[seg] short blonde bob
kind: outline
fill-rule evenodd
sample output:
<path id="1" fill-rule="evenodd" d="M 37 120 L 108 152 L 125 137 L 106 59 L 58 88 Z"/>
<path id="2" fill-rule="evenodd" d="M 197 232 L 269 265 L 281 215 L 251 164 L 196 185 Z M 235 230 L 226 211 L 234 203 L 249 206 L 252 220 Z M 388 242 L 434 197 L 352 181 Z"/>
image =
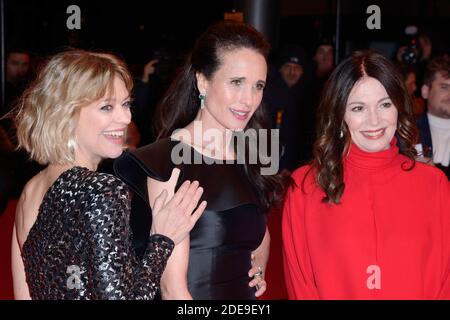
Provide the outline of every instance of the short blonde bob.
<path id="1" fill-rule="evenodd" d="M 50 59 L 40 71 L 36 79 L 24 93 L 18 105 L 18 112 L 16 117 L 17 133 L 19 147 L 23 148 L 29 152 L 32 159 L 41 164 L 65 164 L 74 162 L 73 142 L 75 137 L 75 129 L 80 109 L 104 97 L 107 92 L 112 92 L 114 78 L 118 77 L 124 81 L 127 90 L 131 93 L 133 86 L 133 81 L 124 62 L 115 56 L 107 53 L 100 53 L 81 50 L 71 50 L 57 54 Z"/>

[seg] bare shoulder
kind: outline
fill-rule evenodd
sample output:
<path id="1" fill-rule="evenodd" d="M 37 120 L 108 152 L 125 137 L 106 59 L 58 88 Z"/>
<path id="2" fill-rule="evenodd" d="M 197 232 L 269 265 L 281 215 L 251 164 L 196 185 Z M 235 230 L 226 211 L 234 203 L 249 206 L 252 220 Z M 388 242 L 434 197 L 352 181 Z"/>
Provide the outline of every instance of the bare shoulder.
<path id="1" fill-rule="evenodd" d="M 44 195 L 49 186 L 42 173 L 40 173 L 33 177 L 25 186 L 18 201 L 16 209 L 15 224 L 20 248 L 25 241 L 31 228 L 36 220 L 41 202 Z"/>

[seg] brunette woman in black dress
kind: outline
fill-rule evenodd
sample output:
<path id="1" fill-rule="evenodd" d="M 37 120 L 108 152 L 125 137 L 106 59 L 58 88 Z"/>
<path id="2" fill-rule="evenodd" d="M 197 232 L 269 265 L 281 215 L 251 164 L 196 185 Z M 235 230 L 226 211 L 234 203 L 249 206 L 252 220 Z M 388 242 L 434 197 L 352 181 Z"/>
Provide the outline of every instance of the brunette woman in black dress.
<path id="1" fill-rule="evenodd" d="M 251 163 L 242 157 L 242 149 L 252 154 L 251 139 L 247 139 L 240 150 L 237 138 L 251 129 L 258 134 L 257 129 L 261 129 L 264 112 L 260 106 L 266 79 L 267 67 L 266 58 L 270 47 L 261 34 L 248 25 L 234 22 L 221 22 L 210 27 L 197 41 L 189 57 L 163 99 L 159 109 L 158 141 L 131 152 L 127 152 L 115 162 L 115 171 L 138 195 L 133 201 L 137 209 L 131 213 L 143 221 L 150 216 L 149 211 L 154 198 L 161 190 L 167 190 L 170 197 L 185 180 L 198 180 L 205 190 L 203 197 L 209 202 L 205 212 L 191 232 L 189 237 L 175 247 L 161 281 L 162 299 L 254 299 L 262 294 L 266 289 L 264 278 L 269 248 L 270 238 L 266 225 L 265 213 L 281 199 L 283 187 L 280 178 L 274 174 L 264 176 L 261 163 Z M 180 169 L 180 179 L 170 179 L 170 173 L 174 167 Z"/>

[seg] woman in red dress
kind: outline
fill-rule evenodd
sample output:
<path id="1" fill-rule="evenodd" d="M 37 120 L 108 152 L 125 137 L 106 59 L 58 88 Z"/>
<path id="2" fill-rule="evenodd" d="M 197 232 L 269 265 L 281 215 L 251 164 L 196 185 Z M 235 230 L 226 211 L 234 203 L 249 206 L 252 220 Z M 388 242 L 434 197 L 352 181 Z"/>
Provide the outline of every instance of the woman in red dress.
<path id="1" fill-rule="evenodd" d="M 286 282 L 290 299 L 433 299 L 450 298 L 449 266 L 450 260 L 450 185 L 444 174 L 434 167 L 415 161 L 415 145 L 417 137 L 411 105 L 400 74 L 388 59 L 372 51 L 355 52 L 340 64 L 330 77 L 325 88 L 318 114 L 319 130 L 314 149 L 314 159 L 310 165 L 297 169 L 293 174 L 294 184 L 288 191 L 283 212 L 283 246 Z"/>

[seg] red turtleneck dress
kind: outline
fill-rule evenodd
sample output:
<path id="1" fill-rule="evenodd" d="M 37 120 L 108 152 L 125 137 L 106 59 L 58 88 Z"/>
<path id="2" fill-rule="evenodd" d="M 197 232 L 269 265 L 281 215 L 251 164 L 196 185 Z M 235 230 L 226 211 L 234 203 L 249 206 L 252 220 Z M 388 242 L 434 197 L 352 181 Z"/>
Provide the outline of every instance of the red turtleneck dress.
<path id="1" fill-rule="evenodd" d="M 283 248 L 286 283 L 289 299 L 450 299 L 450 183 L 441 171 L 433 167 L 418 162 L 411 171 L 402 170 L 402 165 L 408 167 L 410 160 L 399 153 L 395 138 L 389 149 L 381 152 L 369 153 L 362 151 L 353 143 L 344 161 L 344 174 L 345 190 L 339 205 L 330 205 L 322 202 L 325 193 L 314 183 L 313 175 L 308 175 L 302 192 L 301 186 L 308 167 L 301 167 L 292 174 L 298 187 L 290 188 L 286 197 L 282 220 Z"/>

